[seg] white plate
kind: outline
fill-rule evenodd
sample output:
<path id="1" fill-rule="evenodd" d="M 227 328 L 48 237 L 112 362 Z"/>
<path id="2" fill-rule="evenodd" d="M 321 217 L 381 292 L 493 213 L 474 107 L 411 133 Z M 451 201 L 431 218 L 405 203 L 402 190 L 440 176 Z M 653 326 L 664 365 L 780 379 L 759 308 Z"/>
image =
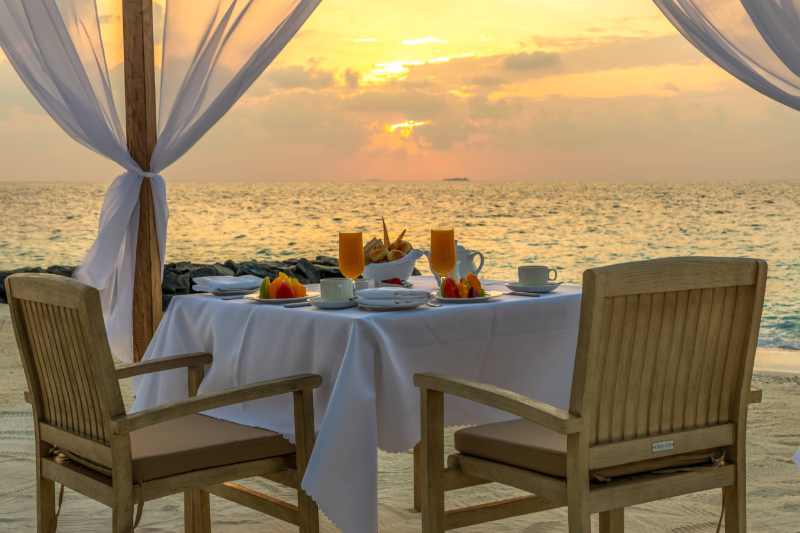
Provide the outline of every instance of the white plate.
<path id="1" fill-rule="evenodd" d="M 357 302 L 358 307 L 363 310 L 370 311 L 399 311 L 416 309 L 421 306 L 426 305 L 427 302 L 418 301 L 420 302 L 408 303 L 393 303 L 386 305 L 364 304 L 366 303 Z"/>
<path id="2" fill-rule="evenodd" d="M 436 294 L 436 301 L 443 304 L 467 304 L 484 303 L 503 294 L 502 292 L 496 291 L 486 291 L 486 295 L 484 296 L 469 298 L 446 298 Z"/>
<path id="3" fill-rule="evenodd" d="M 525 285 L 517 283 L 508 283 L 506 286 L 514 292 L 523 293 L 537 293 L 542 294 L 551 292 L 558 288 L 563 283 L 559 282 L 550 282 L 542 285 Z"/>
<path id="4" fill-rule="evenodd" d="M 325 310 L 335 310 L 351 308 L 357 305 L 356 301 L 353 299 L 349 300 L 337 301 L 327 301 L 323 300 L 319 297 L 310 299 L 310 303 L 315 307 Z"/>
<path id="5" fill-rule="evenodd" d="M 308 294 L 307 296 L 295 298 L 273 299 L 263 299 L 259 298 L 258 294 L 253 293 L 246 296 L 244 298 L 255 303 L 267 305 L 283 305 L 307 301 L 312 297 L 318 295 L 314 294 Z"/>

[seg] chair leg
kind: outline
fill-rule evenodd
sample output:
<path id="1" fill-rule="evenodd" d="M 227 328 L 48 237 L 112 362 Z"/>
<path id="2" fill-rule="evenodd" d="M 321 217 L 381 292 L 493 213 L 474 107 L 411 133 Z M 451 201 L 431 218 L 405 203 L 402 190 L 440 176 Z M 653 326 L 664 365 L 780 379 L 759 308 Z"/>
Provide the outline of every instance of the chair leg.
<path id="1" fill-rule="evenodd" d="M 112 508 L 112 533 L 133 533 L 133 518 L 134 520 L 133 506 L 131 502 L 132 498 L 130 498 L 126 501 L 115 500 L 114 506 Z"/>
<path id="2" fill-rule="evenodd" d="M 56 529 L 55 482 L 39 477 L 37 487 L 37 533 L 55 533 Z"/>
<path id="3" fill-rule="evenodd" d="M 746 489 L 745 474 L 743 465 L 737 465 L 737 471 L 734 485 L 723 488 L 723 499 L 725 507 L 725 533 L 746 533 L 747 529 L 746 510 Z"/>
<path id="4" fill-rule="evenodd" d="M 568 516 L 568 533 L 591 533 L 591 515 L 589 509 L 590 486 L 588 462 L 588 440 L 584 432 L 567 435 L 567 494 Z"/>
<path id="5" fill-rule="evenodd" d="M 319 510 L 314 500 L 303 491 L 300 486 L 313 450 L 315 438 L 315 428 L 312 390 L 302 390 L 294 393 L 293 398 L 295 425 L 295 435 L 296 461 L 298 484 L 298 503 L 300 523 L 299 528 L 300 533 L 319 533 Z"/>
<path id="6" fill-rule="evenodd" d="M 421 443 L 414 446 L 413 453 L 413 510 L 418 513 L 422 511 L 422 481 L 421 477 L 422 473 L 422 460 Z"/>
<path id="7" fill-rule="evenodd" d="M 599 527 L 600 533 L 624 533 L 624 508 L 621 508 L 599 513 Z"/>
<path id="8" fill-rule="evenodd" d="M 184 525 L 186 533 L 210 533 L 211 529 L 210 508 L 210 502 L 209 493 L 203 490 L 197 489 L 184 491 Z"/>
<path id="9" fill-rule="evenodd" d="M 444 488 L 443 483 L 444 429 L 443 425 L 444 413 L 444 399 L 443 392 L 421 389 L 422 459 L 422 533 L 444 533 Z"/>

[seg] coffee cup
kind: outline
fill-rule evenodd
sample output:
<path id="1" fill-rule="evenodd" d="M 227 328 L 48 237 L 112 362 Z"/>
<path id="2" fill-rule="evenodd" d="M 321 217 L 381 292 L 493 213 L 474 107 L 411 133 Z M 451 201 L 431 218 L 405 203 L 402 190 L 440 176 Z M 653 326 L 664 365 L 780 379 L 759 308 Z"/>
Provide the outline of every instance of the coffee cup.
<path id="1" fill-rule="evenodd" d="M 350 279 L 342 278 L 326 278 L 321 280 L 320 285 L 320 300 L 333 302 L 340 301 L 346 301 L 353 298 L 353 283 Z"/>
<path id="2" fill-rule="evenodd" d="M 520 284 L 531 286 L 544 285 L 557 279 L 558 274 L 556 270 L 545 266 L 535 265 L 533 266 L 522 266 L 518 267 L 518 278 Z"/>

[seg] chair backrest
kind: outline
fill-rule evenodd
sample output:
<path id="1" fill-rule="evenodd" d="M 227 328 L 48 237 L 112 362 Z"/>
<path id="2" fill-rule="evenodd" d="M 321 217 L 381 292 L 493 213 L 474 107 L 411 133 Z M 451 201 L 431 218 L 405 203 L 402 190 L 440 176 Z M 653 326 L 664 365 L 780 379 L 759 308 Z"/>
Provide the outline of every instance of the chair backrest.
<path id="1" fill-rule="evenodd" d="M 17 274 L 6 278 L 6 288 L 15 332 L 37 422 L 67 433 L 108 446 L 110 442 L 109 420 L 125 412 L 103 321 L 98 290 L 66 277 L 43 274 Z"/>
<path id="2" fill-rule="evenodd" d="M 591 446 L 632 440 L 743 421 L 746 410 L 765 290 L 767 265 L 764 261 L 748 259 L 706 258 L 668 258 L 592 269 L 585 272 L 580 330 L 570 409 L 586 419 Z"/>

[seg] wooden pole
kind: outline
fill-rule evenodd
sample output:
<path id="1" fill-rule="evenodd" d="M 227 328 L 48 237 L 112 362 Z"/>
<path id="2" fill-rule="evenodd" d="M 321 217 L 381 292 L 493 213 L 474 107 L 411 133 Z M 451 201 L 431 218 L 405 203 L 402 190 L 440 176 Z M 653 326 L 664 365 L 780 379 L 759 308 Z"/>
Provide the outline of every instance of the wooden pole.
<path id="1" fill-rule="evenodd" d="M 145 172 L 150 170 L 150 160 L 155 147 L 157 134 L 152 0 L 123 0 L 123 22 L 127 144 L 133 158 Z M 133 322 L 133 343 L 134 361 L 140 361 L 162 316 L 161 263 L 150 179 L 145 177 L 140 190 L 140 204 L 136 262 L 134 277 Z"/>

